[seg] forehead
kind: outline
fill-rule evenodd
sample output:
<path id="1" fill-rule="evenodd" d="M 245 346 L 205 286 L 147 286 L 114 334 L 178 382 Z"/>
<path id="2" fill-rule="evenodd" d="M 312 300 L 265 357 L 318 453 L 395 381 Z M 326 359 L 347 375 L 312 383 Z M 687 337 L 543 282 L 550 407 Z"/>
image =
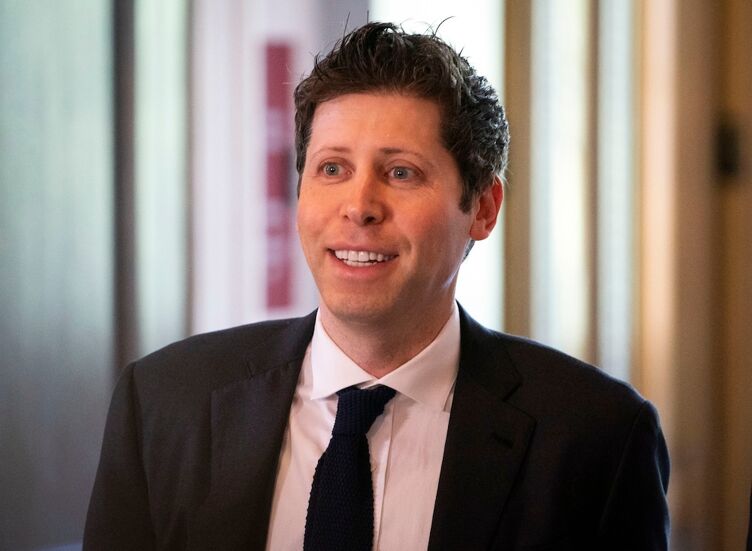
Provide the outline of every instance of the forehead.
<path id="1" fill-rule="evenodd" d="M 358 93 L 338 96 L 317 106 L 312 122 L 310 147 L 315 147 L 325 143 L 346 140 L 351 142 L 355 140 L 359 143 L 376 141 L 381 142 L 381 147 L 403 147 L 409 145 L 427 147 L 443 147 L 440 138 L 441 111 L 438 103 L 432 100 L 396 93 Z"/>

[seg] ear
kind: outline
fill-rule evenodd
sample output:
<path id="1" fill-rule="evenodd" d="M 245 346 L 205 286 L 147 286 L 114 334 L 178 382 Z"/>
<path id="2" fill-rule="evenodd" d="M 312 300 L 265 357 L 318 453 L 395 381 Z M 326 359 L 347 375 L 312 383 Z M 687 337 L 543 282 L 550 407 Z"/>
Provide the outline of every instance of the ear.
<path id="1" fill-rule="evenodd" d="M 485 239 L 489 236 L 496 224 L 498 216 L 503 200 L 503 187 L 500 178 L 496 176 L 491 186 L 487 189 L 476 199 L 475 214 L 470 230 L 470 236 L 473 240 L 478 241 Z"/>

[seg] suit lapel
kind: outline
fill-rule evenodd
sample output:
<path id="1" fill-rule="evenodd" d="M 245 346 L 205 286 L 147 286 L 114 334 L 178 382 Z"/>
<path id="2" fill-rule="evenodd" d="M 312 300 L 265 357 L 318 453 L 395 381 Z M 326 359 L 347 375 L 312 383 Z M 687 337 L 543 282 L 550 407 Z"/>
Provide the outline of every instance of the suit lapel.
<path id="1" fill-rule="evenodd" d="M 431 530 L 429 549 L 489 548 L 501 519 L 506 502 L 526 452 L 535 423 L 528 415 L 508 404 L 505 400 L 521 383 L 520 376 L 508 358 L 497 336 L 481 327 L 461 309 L 461 347 L 460 364 L 454 395 Z"/>
<path id="2" fill-rule="evenodd" d="M 263 549 L 266 539 L 279 455 L 292 401 L 305 351 L 312 334 L 315 313 L 291 323 L 280 338 L 259 343 L 264 353 L 254 354 L 248 364 L 248 378 L 213 391 L 211 402 L 211 477 L 208 498 L 197 512 L 189 529 L 190 537 L 189 548 L 200 549 L 210 548 L 223 549 Z"/>

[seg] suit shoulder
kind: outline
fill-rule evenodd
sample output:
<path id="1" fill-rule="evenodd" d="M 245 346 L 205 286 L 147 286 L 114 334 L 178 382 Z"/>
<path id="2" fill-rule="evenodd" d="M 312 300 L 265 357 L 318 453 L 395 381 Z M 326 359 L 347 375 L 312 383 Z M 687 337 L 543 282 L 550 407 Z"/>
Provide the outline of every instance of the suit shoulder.
<path id="1" fill-rule="evenodd" d="M 560 429 L 574 430 L 577 426 L 593 435 L 606 435 L 611 431 L 627 431 L 640 418 L 648 418 L 657 425 L 657 415 L 652 405 L 646 400 L 628 383 L 615 378 L 601 369 L 553 348 L 528 339 L 502 334 L 497 334 L 513 368 L 519 372 L 522 381 L 511 401 L 537 419 Z"/>
<path id="2" fill-rule="evenodd" d="M 136 380 L 158 384 L 166 384 L 173 382 L 217 386 L 238 378 L 246 377 L 257 369 L 262 369 L 267 366 L 271 367 L 303 357 L 312 333 L 315 317 L 313 313 L 305 317 L 261 322 L 195 335 L 168 345 L 140 359 L 133 363 L 133 375 Z"/>
<path id="3" fill-rule="evenodd" d="M 483 386 L 499 389 L 506 396 L 507 389 L 513 388 L 512 402 L 521 401 L 535 409 L 542 403 L 546 402 L 563 407 L 583 405 L 586 409 L 607 407 L 611 404 L 635 410 L 642 406 L 644 400 L 631 385 L 617 379 L 598 368 L 551 347 L 527 338 L 494 331 L 483 326 L 471 318 L 464 310 L 460 309 L 464 357 L 468 364 L 481 362 L 486 368 L 471 367 L 474 372 L 480 374 L 479 383 Z"/>
<path id="4" fill-rule="evenodd" d="M 607 395 L 609 399 L 617 398 L 642 404 L 644 400 L 630 384 L 611 375 L 602 369 L 587 363 L 557 349 L 526 338 L 497 333 L 511 360 L 526 382 L 558 388 L 562 393 L 587 395 L 594 393 Z"/>

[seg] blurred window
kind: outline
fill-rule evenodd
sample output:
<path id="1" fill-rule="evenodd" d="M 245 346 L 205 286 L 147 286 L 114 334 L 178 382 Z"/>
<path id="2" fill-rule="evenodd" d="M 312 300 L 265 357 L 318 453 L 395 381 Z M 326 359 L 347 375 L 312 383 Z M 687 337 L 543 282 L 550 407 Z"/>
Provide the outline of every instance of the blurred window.
<path id="1" fill-rule="evenodd" d="M 633 253 L 635 173 L 634 166 L 634 127 L 633 4 L 616 0 L 536 0 L 532 5 L 531 130 L 531 208 L 531 336 L 600 365 L 620 378 L 629 378 L 632 338 L 634 267 Z"/>
<path id="2" fill-rule="evenodd" d="M 538 0 L 533 3 L 532 26 L 531 181 L 531 330 L 534 337 L 580 357 L 587 356 L 587 339 L 591 331 L 589 312 L 590 307 L 588 263 L 589 207 L 589 93 L 589 2 L 585 0 Z"/>
<path id="3" fill-rule="evenodd" d="M 599 4 L 598 83 L 598 207 L 597 229 L 599 237 L 597 258 L 598 304 L 598 361 L 609 373 L 626 380 L 630 375 L 634 305 L 636 267 L 634 254 L 637 177 L 635 153 L 636 148 L 635 131 L 636 109 L 634 103 L 635 76 L 634 69 L 634 16 L 632 3 L 619 0 L 601 0 Z"/>

